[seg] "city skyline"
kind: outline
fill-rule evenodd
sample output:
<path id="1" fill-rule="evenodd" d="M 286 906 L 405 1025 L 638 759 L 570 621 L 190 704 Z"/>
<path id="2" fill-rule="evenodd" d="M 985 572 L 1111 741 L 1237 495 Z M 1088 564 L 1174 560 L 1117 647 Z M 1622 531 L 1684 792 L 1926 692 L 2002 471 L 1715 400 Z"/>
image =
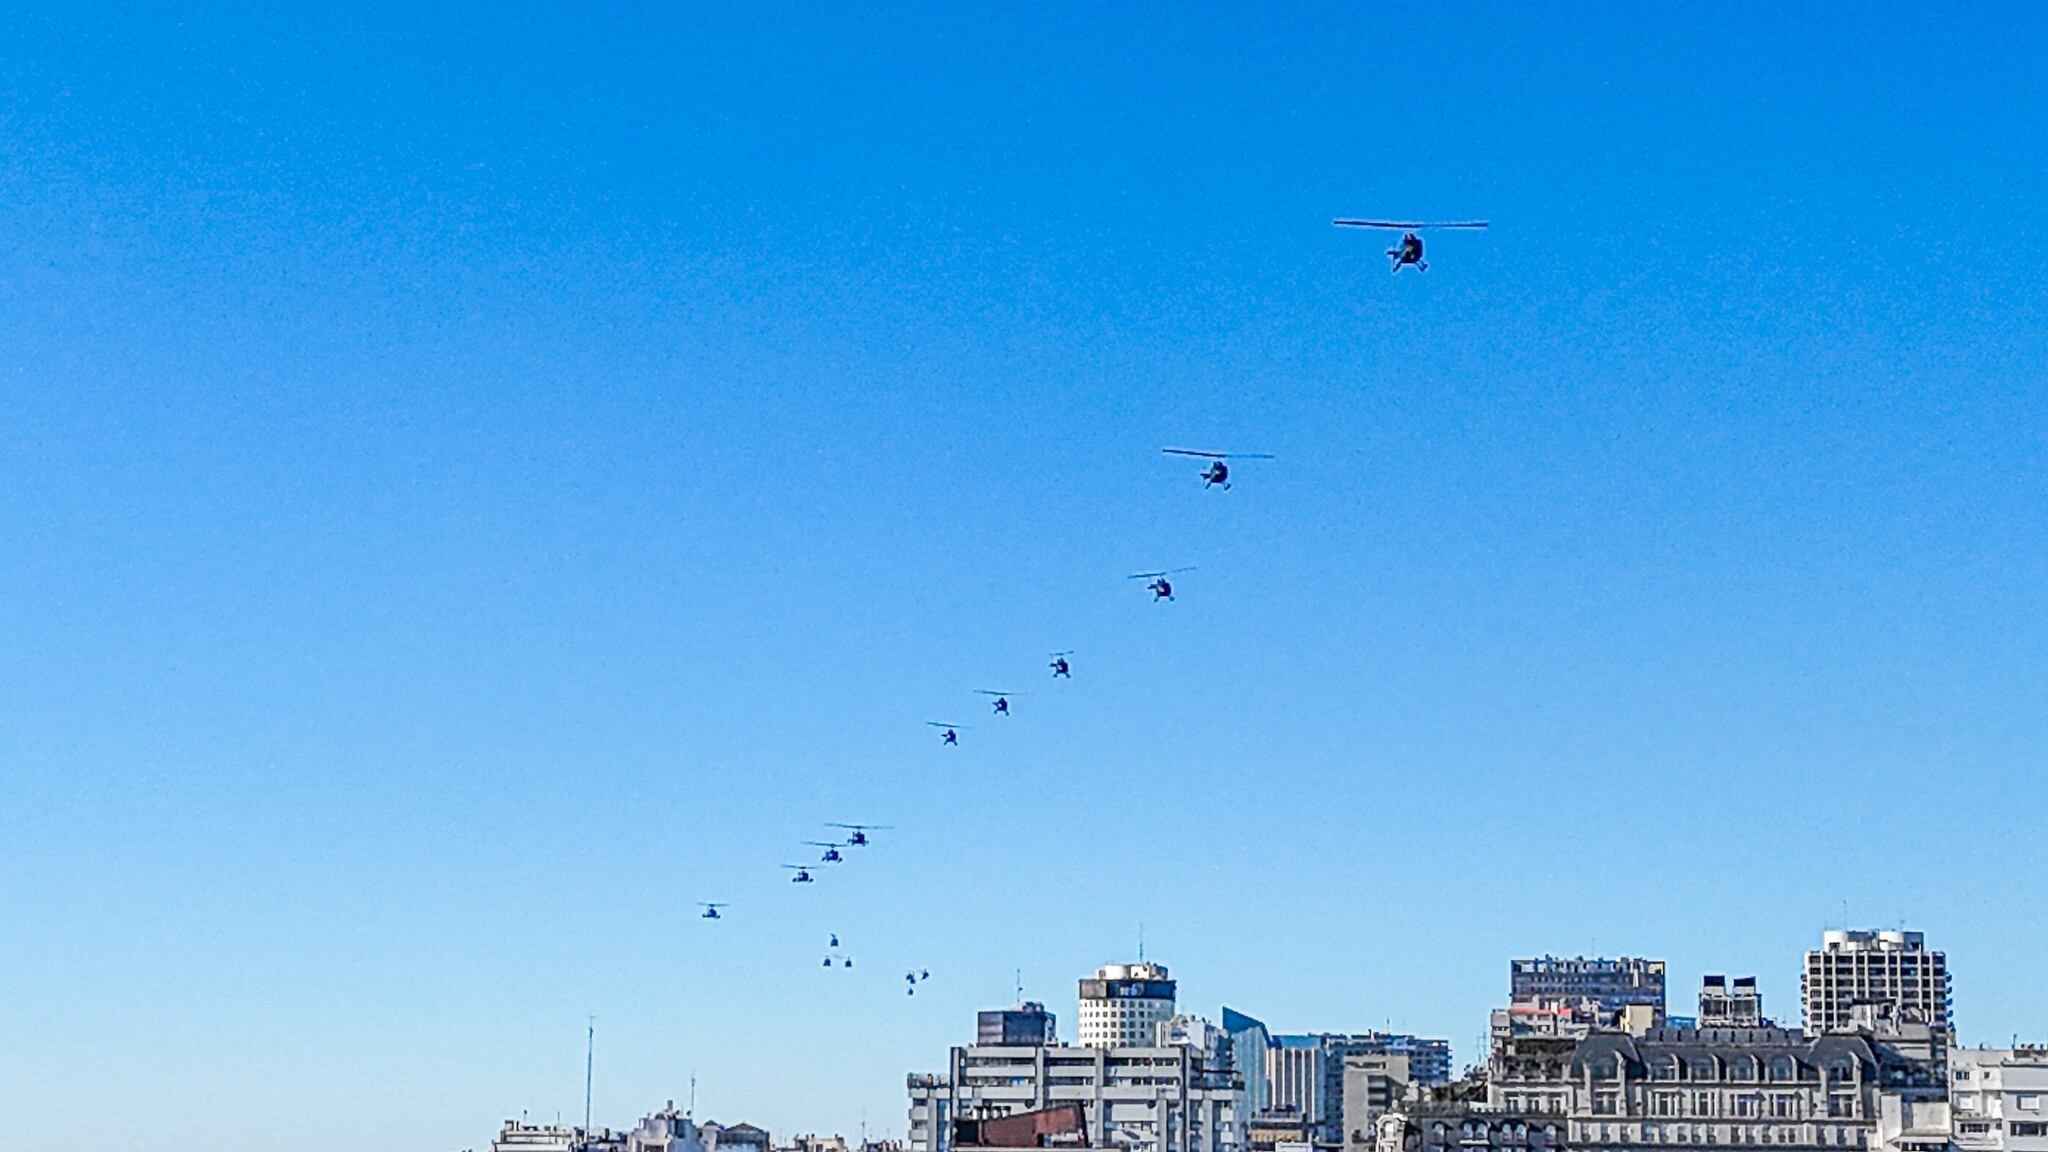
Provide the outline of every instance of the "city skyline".
<path id="1" fill-rule="evenodd" d="M 1278 1034 L 1377 1029 L 1445 1038 L 1472 1059 L 1516 955 L 1653 955 L 1682 994 L 1705 972 L 1753 973 L 1780 1020 L 1823 929 L 1913 927 L 1948 955 L 1962 1039 L 2044 1036 L 2047 753 L 2048 232 L 2040 223 L 2048 10 L 1867 8 L 1392 5 L 782 9 L 711 1 L 463 10 L 371 0 L 345 7 L 77 2 L 0 19 L 0 953 L 11 1045 L 0 1045 L 0 1129 L 28 1148 L 64 1146 L 112 1115 L 166 1152 L 464 1148 L 509 1116 L 582 1115 L 586 1029 L 595 1016 L 594 1115 L 626 1120 L 698 1083 L 699 1112 L 824 1133 L 900 1124 L 901 1080 L 1022 989 L 1078 1029 L 1073 980 L 1142 952 L 1171 965 L 1181 1005 L 1249 1012 Z M 1429 270 L 1388 271 L 1388 238 L 1331 225 L 1342 217 L 1490 222 L 1429 237 Z M 1177 449 L 1255 454 L 1220 488 Z M 819 848 L 857 823 L 889 827 L 830 865 Z M 1955 859 L 1990 862 L 1998 899 L 1981 899 Z M 1171 602 L 1132 574 L 1174 572 Z"/>
<path id="2" fill-rule="evenodd" d="M 1092 1044 L 1079 1034 L 997 1042 L 988 1038 L 989 1019 L 1010 1015 L 1020 1006 L 1030 1011 L 1050 1010 L 1055 1018 L 1060 1015 L 1051 1002 L 1027 998 L 1019 1004 L 977 1010 L 971 1025 L 947 1041 L 951 1049 L 965 1046 L 1089 1048 Z M 1513 988 L 1529 961 L 1590 961 L 1603 966 L 1623 959 L 1652 966 L 1661 979 L 1669 973 L 1669 962 L 1640 950 L 1631 957 L 1590 954 L 1530 953 L 1502 958 L 1502 980 L 1496 1008 L 1519 1002 Z M 1307 1042 L 1350 1039 L 1360 1032 L 1386 1039 L 1409 1041 L 1419 1039 L 1415 1034 L 1372 1029 L 1348 1029 L 1316 1026 L 1289 1030 L 1269 1029 L 1272 1049 L 1276 1053 Z M 1145 961 L 1111 962 L 1082 978 L 1076 1004 L 1085 1004 L 1089 995 L 1108 980 L 1128 978 L 1176 983 L 1167 978 L 1172 966 Z M 1683 986 L 1667 982 L 1658 1006 L 1666 1010 L 1674 1027 L 1692 1028 L 1692 1007 L 1704 981 L 1727 980 L 1726 972 L 1702 968 L 1697 979 Z M 1826 929 L 1801 956 L 1808 962 L 1825 947 L 1833 947 L 1841 937 L 1860 938 L 1897 935 L 1909 938 L 1917 948 L 1924 934 L 1914 930 L 1876 929 Z M 1146 1017 L 1161 1026 L 1189 1018 L 1198 1018 L 1221 1030 L 1232 1008 L 1221 1006 L 1208 1010 L 1169 999 L 1167 1011 Z M 1462 1050 L 1453 1042 L 1450 1070 L 1453 1077 L 1467 1075 L 1475 1065 L 1483 1066 L 1501 1037 L 1482 1034 L 1472 1045 Z M 1831 1030 L 1851 1028 L 1855 1025 L 1831 1014 L 1827 1023 L 1818 1028 L 1796 1015 L 1763 1027 L 1793 1030 L 1814 1038 Z M 880 1140 L 912 1140 L 911 1148 L 916 1148 L 913 1135 L 896 1131 L 871 1119 L 864 1120 L 860 1130 L 865 1138 Z M 1976 1051 L 1992 1047 L 1996 1037 L 1958 1038 L 1956 1051 Z M 1155 1046 L 1153 1041 L 1127 1038 L 1124 1042 L 1100 1046 L 1120 1048 L 1145 1048 Z M 1274 1092 L 1277 1104 L 1290 1098 L 1290 1092 L 1269 1086 L 1255 1098 Z M 1624 1026 L 1620 1021 L 1594 1022 L 1595 1030 L 1619 1030 Z M 1451 1040 L 1451 1033 L 1421 1035 L 1421 1041 Z M 1754 982 L 1758 988 L 1769 987 L 1764 981 L 1749 975 L 1735 978 Z M 1184 1041 L 1161 1039 L 1156 1046 L 1178 1045 Z M 907 1070 L 913 1079 L 926 1071 L 914 1066 Z M 851 1133 L 819 1131 L 815 1135 L 847 1136 Z M 1279 1074 L 1276 1065 L 1266 1064 L 1268 1075 Z M 1302 1085 L 1293 1092 L 1315 1091 Z M 769 1124 L 770 1131 L 783 1130 Z"/>

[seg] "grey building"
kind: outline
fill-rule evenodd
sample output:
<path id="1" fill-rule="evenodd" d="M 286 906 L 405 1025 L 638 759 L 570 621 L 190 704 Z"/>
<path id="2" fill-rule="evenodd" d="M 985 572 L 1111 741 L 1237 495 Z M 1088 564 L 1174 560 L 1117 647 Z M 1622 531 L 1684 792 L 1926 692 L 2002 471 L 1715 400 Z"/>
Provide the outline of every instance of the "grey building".
<path id="1" fill-rule="evenodd" d="M 1341 1093 L 1341 1065 L 1336 1077 L 1330 1076 L 1328 1055 L 1320 1037 L 1313 1035 L 1282 1035 L 1274 1037 L 1266 1055 L 1267 1105 L 1261 1112 L 1290 1113 L 1305 1119 L 1321 1140 L 1328 1141 L 1332 1120 L 1338 1117 L 1338 1103 L 1330 1096 L 1333 1086 Z"/>
<path id="2" fill-rule="evenodd" d="M 1402 1057 L 1402 1083 L 1440 1084 L 1449 1079 L 1450 1051 L 1448 1041 L 1401 1034 L 1370 1032 L 1353 1034 L 1282 1035 L 1274 1038 L 1268 1057 L 1271 1109 L 1294 1109 L 1313 1123 L 1317 1141 L 1328 1144 L 1347 1143 L 1352 1130 L 1366 1123 L 1365 1117 L 1347 1114 L 1347 1063 L 1355 1058 Z"/>
<path id="3" fill-rule="evenodd" d="M 1412 1082 L 1408 1057 L 1400 1055 L 1361 1055 L 1344 1056 L 1342 1063 L 1342 1092 L 1341 1096 L 1342 1142 L 1345 1152 L 1372 1152 L 1377 1119 L 1403 1105 Z"/>
<path id="4" fill-rule="evenodd" d="M 1016 1008 L 984 1011 L 977 1014 L 977 1045 L 982 1046 L 1043 1046 L 1056 1044 L 1056 1019 L 1040 1002 L 1026 1001 Z"/>
<path id="5" fill-rule="evenodd" d="M 2030 1046 L 2006 1049 L 1953 1049 L 1949 1055 L 1949 1102 L 1953 1119 L 1952 1138 L 1956 1152 L 2048 1152 L 2048 1047 Z"/>
<path id="6" fill-rule="evenodd" d="M 1510 1002 L 1512 1007 L 1553 1012 L 1576 1012 L 1590 1015 L 1597 1025 L 1607 1026 L 1630 1014 L 1630 1009 L 1647 1009 L 1649 1025 L 1661 1024 L 1666 1008 L 1666 962 L 1659 960 L 1625 957 L 1614 959 L 1546 956 L 1511 961 Z"/>
<path id="7" fill-rule="evenodd" d="M 955 1119 L 989 1119 L 1069 1104 L 1081 1104 L 1086 1117 L 1086 1135 L 1089 1146 L 1141 1152 L 1242 1152 L 1241 1084 L 1230 1067 L 1212 1062 L 1195 1046 L 1093 1047 L 953 1047 L 945 1075 L 909 1075 L 909 1152 L 950 1152 Z"/>
<path id="8" fill-rule="evenodd" d="M 670 1101 L 664 1109 L 646 1116 L 631 1130 L 622 1132 L 605 1129 L 588 1130 L 558 1125 L 533 1125 L 507 1120 L 491 1146 L 493 1152 L 713 1152 L 719 1142 L 717 1125 L 698 1126 Z"/>
<path id="9" fill-rule="evenodd" d="M 1816 1033 L 1852 1027 L 1860 1010 L 1877 1010 L 1877 1018 L 1902 1027 L 1923 1023 L 1943 1039 L 1952 1034 L 1949 1000 L 1951 984 L 1943 953 L 1926 949 L 1922 933 L 1909 931 L 1826 931 L 1821 949 L 1808 952 L 1801 985 L 1805 1028 Z"/>
<path id="10" fill-rule="evenodd" d="M 1532 1151 L 1545 1149 L 1642 1150 L 1701 1145 L 1722 1150 L 1840 1150 L 1880 1148 L 1880 1118 L 1899 1104 L 1938 1100 L 1944 1093 L 1939 1044 L 1925 1027 L 1912 1035 L 1882 1036 L 1862 1031 L 1813 1036 L 1789 1029 L 1658 1029 L 1639 1036 L 1604 1031 L 1581 1038 L 1527 1035 L 1496 1043 L 1484 1080 L 1456 1083 L 1415 1108 L 1403 1136 L 1412 1152 Z"/>

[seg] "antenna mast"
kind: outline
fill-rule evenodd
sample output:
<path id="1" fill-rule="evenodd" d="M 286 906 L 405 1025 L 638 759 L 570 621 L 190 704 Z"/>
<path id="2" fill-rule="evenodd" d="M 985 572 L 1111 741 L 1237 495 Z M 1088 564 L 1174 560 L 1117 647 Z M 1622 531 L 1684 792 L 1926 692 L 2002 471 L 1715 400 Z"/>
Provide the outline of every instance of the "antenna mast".
<path id="1" fill-rule="evenodd" d="M 583 1129 L 586 1134 L 590 1131 L 592 1074 L 594 1067 L 594 1015 L 588 1018 L 586 1058 L 586 1105 Z"/>

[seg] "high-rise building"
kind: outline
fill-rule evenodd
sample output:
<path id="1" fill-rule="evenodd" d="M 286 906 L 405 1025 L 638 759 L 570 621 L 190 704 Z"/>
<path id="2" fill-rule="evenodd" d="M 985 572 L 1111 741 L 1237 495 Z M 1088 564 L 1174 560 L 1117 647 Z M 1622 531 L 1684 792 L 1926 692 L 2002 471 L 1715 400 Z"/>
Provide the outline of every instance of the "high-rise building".
<path id="1" fill-rule="evenodd" d="M 1243 1085 L 1244 1095 L 1243 1112 L 1248 1117 L 1266 1112 L 1270 1106 L 1267 1073 L 1267 1053 L 1271 1047 L 1271 1036 L 1263 1022 L 1225 1006 L 1221 1013 L 1222 1027 L 1231 1040 L 1231 1062 Z"/>
<path id="2" fill-rule="evenodd" d="M 1629 1009 L 1648 1009 L 1648 1024 L 1662 1023 L 1666 1005 L 1666 964 L 1661 960 L 1624 957 L 1615 959 L 1547 957 L 1511 960 L 1511 1006 L 1548 1012 L 1566 1011 L 1590 1015 L 1603 1026 L 1632 1014 Z"/>
<path id="3" fill-rule="evenodd" d="M 1266 1056 L 1267 1112 L 1291 1112 L 1319 1130 L 1323 1128 L 1334 1107 L 1327 1096 L 1330 1080 L 1327 1074 L 1327 1055 L 1320 1035 L 1283 1035 L 1273 1037 Z"/>
<path id="4" fill-rule="evenodd" d="M 1165 966 L 1142 962 L 1130 965 L 1111 964 L 1101 967 L 1094 978 L 1079 981 L 1079 1005 L 1076 1042 L 1079 1046 L 1102 1048 L 1152 1045 L 1156 1038 L 1156 1025 L 1174 1016 L 1176 989 Z"/>
<path id="5" fill-rule="evenodd" d="M 1944 1040 L 1953 1032 L 1949 1006 L 1950 980 L 1943 953 L 1927 950 L 1920 931 L 1826 931 L 1821 949 L 1808 952 L 1801 986 L 1806 1032 L 1813 1034 L 1846 1029 L 1868 1018 L 1884 1030 L 1923 1023 Z"/>
<path id="6" fill-rule="evenodd" d="M 977 1043 L 981 1046 L 1042 1046 L 1056 1044 L 1056 1018 L 1040 1002 L 1026 1001 L 1016 1008 L 982 1011 L 977 1014 Z"/>
<path id="7" fill-rule="evenodd" d="M 1720 1027 L 1755 1028 L 1769 1025 L 1762 1012 L 1762 999 L 1755 976 L 1728 977 L 1720 974 L 1703 975 L 1695 1026 L 1703 1028 Z"/>

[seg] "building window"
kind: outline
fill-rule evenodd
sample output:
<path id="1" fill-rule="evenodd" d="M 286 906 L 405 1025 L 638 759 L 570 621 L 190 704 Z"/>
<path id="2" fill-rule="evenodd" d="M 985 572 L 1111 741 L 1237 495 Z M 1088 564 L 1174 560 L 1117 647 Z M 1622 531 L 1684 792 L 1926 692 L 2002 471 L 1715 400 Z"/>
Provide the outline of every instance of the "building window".
<path id="1" fill-rule="evenodd" d="M 2048 1122 L 2015 1121 L 2010 1124 L 2011 1135 L 2018 1137 L 2037 1137 L 2048 1136 Z"/>
<path id="2" fill-rule="evenodd" d="M 2018 1093 L 2011 1098 L 2015 1108 L 2027 1111 L 2039 1111 L 2041 1106 L 2041 1095 L 2037 1093 Z"/>

